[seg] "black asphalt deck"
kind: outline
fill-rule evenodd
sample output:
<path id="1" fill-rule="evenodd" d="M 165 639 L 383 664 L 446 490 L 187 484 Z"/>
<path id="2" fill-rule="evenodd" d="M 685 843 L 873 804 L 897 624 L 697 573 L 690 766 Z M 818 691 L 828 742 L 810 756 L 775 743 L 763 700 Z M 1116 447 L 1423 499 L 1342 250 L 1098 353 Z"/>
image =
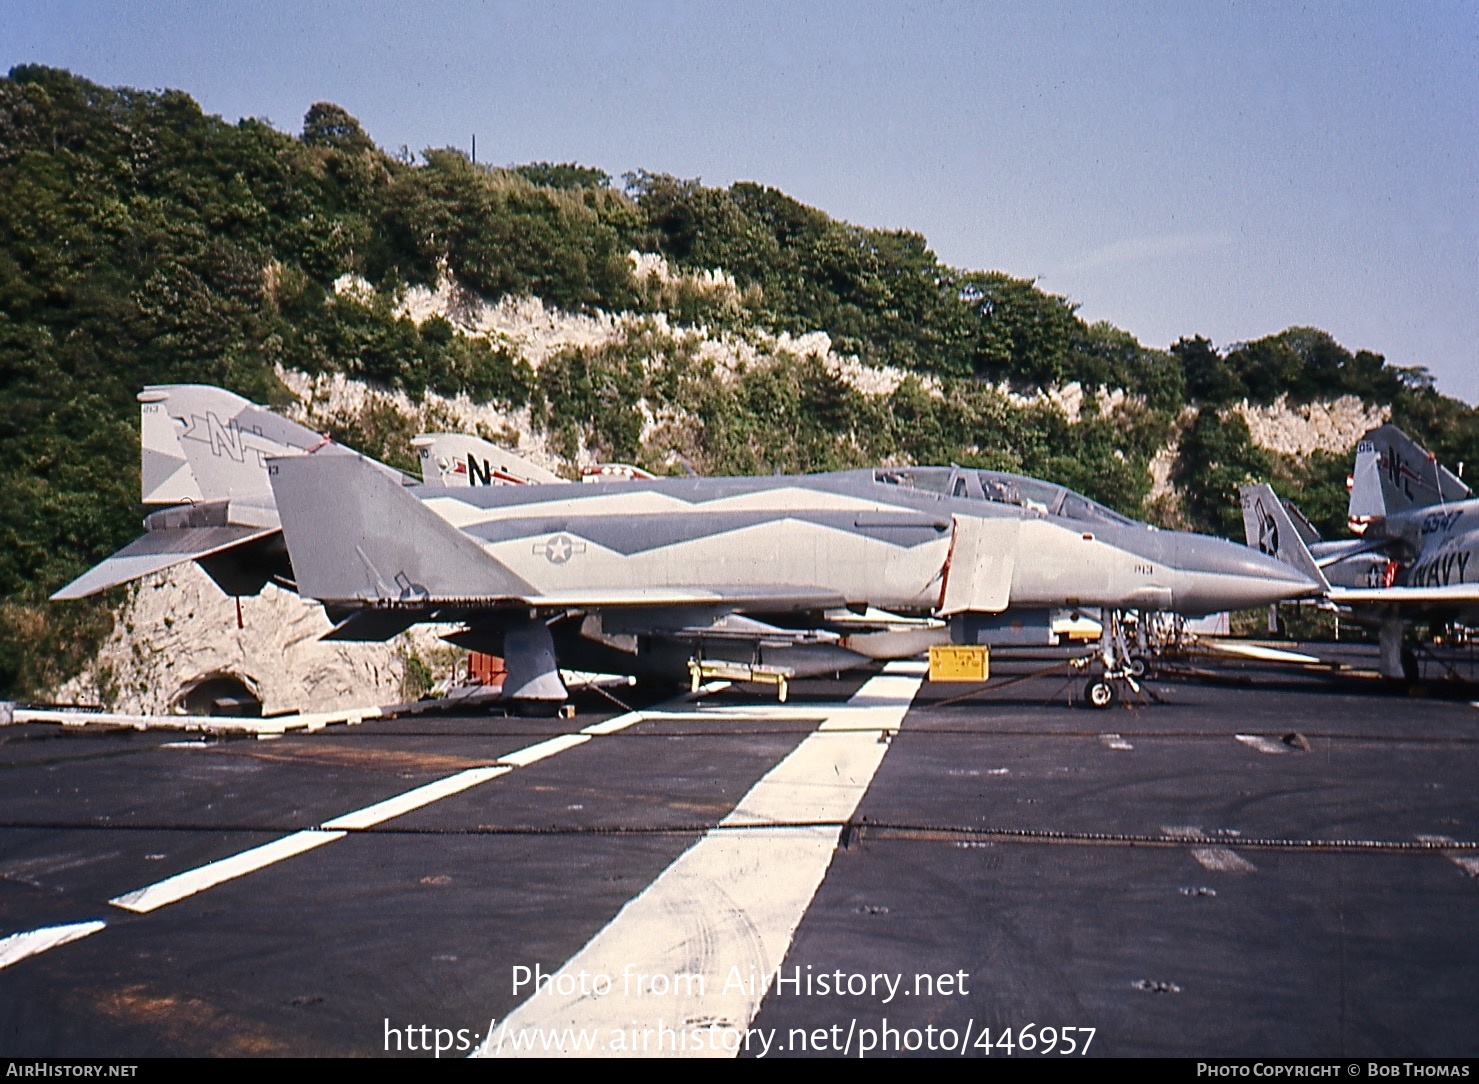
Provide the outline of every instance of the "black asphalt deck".
<path id="1" fill-rule="evenodd" d="M 1479 790 L 1479 711 L 1461 696 L 1404 696 L 1362 679 L 1340 682 L 1247 664 L 1197 661 L 1232 682 L 1152 682 L 1160 700 L 1095 711 L 1068 703 L 1079 686 L 1056 672 L 996 688 L 925 684 L 888 751 L 793 939 L 780 974 L 948 976 L 946 991 L 827 996 L 774 985 L 754 1022 L 788 1055 L 829 1029 L 964 1036 L 1013 1040 L 1090 1042 L 1089 1055 L 1447 1057 L 1479 1054 L 1479 876 Z M 100 918 L 106 930 L 0 968 L 0 1051 L 9 1056 L 384 1055 L 387 1025 L 482 1030 L 524 999 L 511 991 L 511 965 L 538 961 L 551 971 L 572 956 L 815 728 L 817 718 L 858 689 L 862 677 L 796 684 L 784 718 L 764 692 L 732 690 L 711 701 L 745 709 L 733 719 L 643 722 L 144 915 L 110 906 L 112 898 L 620 713 L 594 698 L 573 721 L 423 715 L 265 741 L 205 742 L 170 734 L 14 726 L 0 732 L 0 936 Z"/>

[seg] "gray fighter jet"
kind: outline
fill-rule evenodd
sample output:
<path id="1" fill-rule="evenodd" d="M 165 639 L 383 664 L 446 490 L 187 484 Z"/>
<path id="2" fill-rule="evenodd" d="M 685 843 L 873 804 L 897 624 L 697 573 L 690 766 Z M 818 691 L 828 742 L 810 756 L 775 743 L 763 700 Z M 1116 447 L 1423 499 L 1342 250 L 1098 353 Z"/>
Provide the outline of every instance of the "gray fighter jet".
<path id="1" fill-rule="evenodd" d="M 177 385 L 145 391 L 145 500 L 196 501 L 151 515 L 145 536 L 55 595 L 74 598 L 181 561 L 198 559 L 228 592 L 251 591 L 272 578 L 325 605 L 339 640 L 384 640 L 419 622 L 454 623 L 451 641 L 506 658 L 506 696 L 527 701 L 564 700 L 557 663 L 573 668 L 676 678 L 706 659 L 791 676 L 833 672 L 875 659 L 914 655 L 930 643 L 1049 643 L 1054 609 L 1159 610 L 1194 615 L 1313 595 L 1318 585 L 1281 562 L 1225 540 L 1148 527 L 1052 483 L 1003 473 L 950 467 L 890 468 L 787 477 L 638 479 L 615 485 L 528 485 L 409 488 L 400 474 L 220 389 Z M 1124 652 L 1105 644 L 1104 672 L 1117 675 Z"/>
<path id="2" fill-rule="evenodd" d="M 1357 445 L 1348 513 L 1351 524 L 1361 532 L 1357 539 L 1323 542 L 1295 508 L 1279 500 L 1266 483 L 1241 490 L 1245 530 L 1249 546 L 1280 559 L 1320 583 L 1328 602 L 1349 610 L 1353 620 L 1380 628 L 1380 670 L 1385 677 L 1408 680 L 1417 677 L 1416 658 L 1403 642 L 1406 623 L 1417 619 L 1479 624 L 1479 503 L 1466 485 L 1396 426 L 1385 425 L 1366 433 Z"/>

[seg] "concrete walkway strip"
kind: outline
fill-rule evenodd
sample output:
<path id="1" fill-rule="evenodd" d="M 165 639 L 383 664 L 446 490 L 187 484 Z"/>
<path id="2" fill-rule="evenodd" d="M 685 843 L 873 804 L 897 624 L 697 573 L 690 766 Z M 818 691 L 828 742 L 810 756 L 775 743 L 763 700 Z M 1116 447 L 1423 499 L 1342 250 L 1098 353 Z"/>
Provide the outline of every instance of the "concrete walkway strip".
<path id="1" fill-rule="evenodd" d="M 742 798 L 733 811 L 619 912 L 608 925 L 489 1033 L 475 1056 L 733 1056 L 777 974 L 794 935 L 835 853 L 840 833 L 869 786 L 924 677 L 922 664 L 897 662 L 865 684 L 845 706 L 808 705 L 807 712 L 825 721 Z M 536 960 L 512 962 L 533 969 Z"/>

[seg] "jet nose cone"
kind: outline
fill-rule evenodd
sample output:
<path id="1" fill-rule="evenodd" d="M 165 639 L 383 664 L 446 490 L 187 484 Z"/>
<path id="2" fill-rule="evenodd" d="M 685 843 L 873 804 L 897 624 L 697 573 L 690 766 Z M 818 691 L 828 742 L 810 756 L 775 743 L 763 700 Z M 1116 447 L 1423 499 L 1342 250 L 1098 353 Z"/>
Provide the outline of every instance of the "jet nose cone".
<path id="1" fill-rule="evenodd" d="M 1183 543 L 1180 565 L 1183 575 L 1181 584 L 1176 593 L 1176 608 L 1182 613 L 1207 613 L 1264 606 L 1276 602 L 1318 596 L 1320 587 L 1304 574 L 1276 559 L 1247 547 L 1212 537 L 1190 536 Z"/>

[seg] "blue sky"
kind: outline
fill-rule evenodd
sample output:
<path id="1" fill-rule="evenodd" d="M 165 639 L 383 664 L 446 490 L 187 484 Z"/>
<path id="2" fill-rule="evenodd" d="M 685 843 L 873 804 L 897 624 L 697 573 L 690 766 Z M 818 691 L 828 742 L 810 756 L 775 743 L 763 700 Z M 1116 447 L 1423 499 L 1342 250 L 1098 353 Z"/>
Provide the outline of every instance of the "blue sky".
<path id="1" fill-rule="evenodd" d="M 1302 324 L 1323 327 L 1348 347 L 1378 350 L 1393 364 L 1427 366 L 1445 393 L 1479 402 L 1479 3 L 1459 3 L 612 3 L 143 3 L 0 0 L 0 66 L 37 62 L 66 68 L 102 84 L 183 89 L 229 120 L 258 115 L 293 133 L 313 101 L 340 103 L 388 150 L 477 143 L 482 162 L 576 161 L 619 174 L 641 168 L 719 184 L 754 179 L 858 225 L 919 230 L 946 263 L 1025 276 L 1079 304 L 1084 318 L 1108 320 L 1155 347 L 1198 333 L 1223 346 Z"/>

